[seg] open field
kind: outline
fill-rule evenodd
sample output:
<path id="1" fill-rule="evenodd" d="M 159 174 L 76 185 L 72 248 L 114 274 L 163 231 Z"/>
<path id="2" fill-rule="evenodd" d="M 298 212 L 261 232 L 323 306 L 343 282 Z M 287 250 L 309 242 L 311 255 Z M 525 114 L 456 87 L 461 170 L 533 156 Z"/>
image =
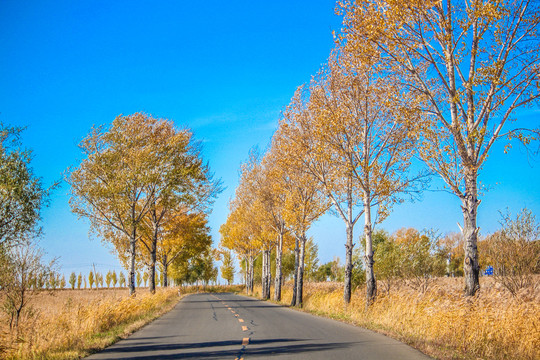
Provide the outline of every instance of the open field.
<path id="1" fill-rule="evenodd" d="M 342 286 L 338 283 L 306 283 L 304 301 L 306 311 L 352 323 L 387 334 L 419 349 L 425 353 L 439 359 L 540 359 L 540 286 L 522 291 L 515 297 L 490 278 L 481 278 L 482 287 L 477 296 L 466 299 L 462 294 L 462 278 L 440 278 L 435 281 L 425 293 L 420 293 L 402 284 L 396 284 L 388 294 L 381 293 L 376 302 L 366 312 L 363 289 L 357 289 L 349 306 L 345 308 L 342 298 Z M 151 296 L 146 289 L 138 289 L 137 297 L 129 298 L 127 289 L 102 289 L 98 290 L 58 290 L 51 293 L 43 292 L 34 298 L 32 304 L 33 311 L 25 316 L 18 335 L 8 334 L 5 317 L 1 319 L 0 344 L 6 347 L 0 357 L 13 358 L 67 359 L 78 358 L 99 350 L 126 336 L 172 308 L 179 298 L 177 289 L 160 290 L 155 296 Z M 239 292 L 242 286 L 226 287 L 206 287 L 207 292 Z M 289 305 L 293 289 L 288 283 L 284 288 L 282 303 Z M 188 287 L 182 289 L 182 294 L 203 291 L 202 287 Z"/>
<path id="2" fill-rule="evenodd" d="M 147 290 L 139 288 L 136 296 L 130 298 L 127 289 L 61 290 L 39 293 L 31 300 L 31 310 L 24 315 L 17 333 L 9 331 L 4 313 L 0 314 L 0 358 L 15 359 L 35 358 L 46 359 L 76 359 L 97 351 L 128 335 L 169 310 L 180 300 L 177 289 L 158 290 L 154 296 L 150 295 Z"/>
<path id="3" fill-rule="evenodd" d="M 482 287 L 477 296 L 468 299 L 462 295 L 463 283 L 462 278 L 439 278 L 422 294 L 402 284 L 398 284 L 389 294 L 380 294 L 376 302 L 366 312 L 364 297 L 364 289 L 357 289 L 349 306 L 344 307 L 342 285 L 335 283 L 307 283 L 304 288 L 304 310 L 310 312 L 348 322 L 386 334 L 417 348 L 427 354 L 440 359 L 540 359 L 540 287 L 524 290 L 514 297 L 490 278 L 481 278 Z M 292 288 L 289 283 L 284 289 L 282 304 L 289 304 L 292 296 Z M 536 277 L 537 285 L 540 277 Z M 255 291 L 260 293 L 260 287 Z"/>

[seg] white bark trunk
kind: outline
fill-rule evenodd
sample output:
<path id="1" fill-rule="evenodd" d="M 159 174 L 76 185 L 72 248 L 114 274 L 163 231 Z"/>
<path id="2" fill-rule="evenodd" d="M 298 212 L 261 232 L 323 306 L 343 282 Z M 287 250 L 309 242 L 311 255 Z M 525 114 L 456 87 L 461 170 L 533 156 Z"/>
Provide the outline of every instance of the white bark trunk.
<path id="1" fill-rule="evenodd" d="M 364 210 L 365 226 L 364 230 L 365 236 L 365 255 L 366 279 L 366 306 L 372 304 L 376 297 L 377 293 L 376 281 L 373 268 L 374 263 L 373 256 L 372 235 L 371 214 L 370 199 L 369 195 L 366 191 L 364 194 Z"/>
<path id="2" fill-rule="evenodd" d="M 480 270 L 478 258 L 477 241 L 479 228 L 477 228 L 477 208 L 479 204 L 477 186 L 477 173 L 474 171 L 467 174 L 465 180 L 466 187 L 465 192 L 465 196 L 462 200 L 462 209 L 464 220 L 463 232 L 465 257 L 464 258 L 465 295 L 473 297 L 480 287 L 479 280 L 479 274 Z"/>

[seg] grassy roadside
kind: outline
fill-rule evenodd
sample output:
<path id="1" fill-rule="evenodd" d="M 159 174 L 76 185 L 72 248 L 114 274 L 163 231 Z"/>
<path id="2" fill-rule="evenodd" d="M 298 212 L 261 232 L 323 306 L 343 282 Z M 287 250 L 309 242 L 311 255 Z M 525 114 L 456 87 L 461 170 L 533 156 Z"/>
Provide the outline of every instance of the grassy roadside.
<path id="1" fill-rule="evenodd" d="M 179 290 L 182 294 L 201 293 L 225 293 L 223 292 L 232 293 L 236 293 L 234 294 L 240 293 L 245 290 L 245 285 L 211 285 L 207 286 L 189 286 L 183 287 Z"/>
<path id="2" fill-rule="evenodd" d="M 342 298 L 342 287 L 338 284 L 306 284 L 303 311 L 343 321 L 379 332 L 408 344 L 437 359 L 540 359 L 540 289 L 523 291 L 518 297 L 512 297 L 496 284 L 488 280 L 483 280 L 481 292 L 473 298 L 466 298 L 462 296 L 460 279 L 438 279 L 434 285 L 424 293 L 418 293 L 405 286 L 398 286 L 388 294 L 381 294 L 375 303 L 366 311 L 363 289 L 357 290 L 350 305 L 345 307 Z M 284 286 L 281 304 L 289 306 L 292 296 L 292 287 Z M 255 295 L 261 294 L 260 288 L 255 288 Z"/>
<path id="3" fill-rule="evenodd" d="M 9 344 L 7 351 L 0 356 L 9 359 L 77 359 L 101 350 L 136 331 L 153 320 L 171 310 L 180 299 L 177 289 L 159 289 L 154 296 L 146 292 L 140 292 L 134 297 L 127 296 L 127 290 L 121 296 L 105 290 L 100 293 L 96 292 L 93 299 L 89 300 L 75 292 L 64 292 L 53 299 L 54 304 L 41 309 L 27 317 L 20 328 L 18 334 L 4 332 L 0 333 L 0 340 L 5 344 Z M 50 300 L 44 298 L 39 300 L 46 302 Z"/>

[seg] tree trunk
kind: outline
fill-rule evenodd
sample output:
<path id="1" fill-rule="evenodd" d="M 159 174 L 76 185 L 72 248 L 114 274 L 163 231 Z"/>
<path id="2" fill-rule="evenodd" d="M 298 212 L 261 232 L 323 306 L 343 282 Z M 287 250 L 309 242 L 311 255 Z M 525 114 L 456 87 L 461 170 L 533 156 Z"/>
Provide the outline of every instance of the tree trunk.
<path id="1" fill-rule="evenodd" d="M 303 233 L 300 245 L 299 261 L 298 272 L 297 287 L 296 306 L 302 307 L 303 303 L 303 279 L 304 271 L 305 253 L 305 249 L 306 237 Z"/>
<path id="2" fill-rule="evenodd" d="M 249 276 L 248 285 L 249 293 L 251 294 L 253 293 L 254 279 L 254 259 L 253 255 L 250 255 L 249 257 L 248 268 L 248 272 Z"/>
<path id="3" fill-rule="evenodd" d="M 266 261 L 267 269 L 267 293 L 265 297 L 266 300 L 270 300 L 271 288 L 272 279 L 271 274 L 271 249 L 269 249 L 267 253 L 267 263 Z"/>
<path id="4" fill-rule="evenodd" d="M 150 293 L 154 294 L 155 293 L 156 285 L 156 242 L 154 241 L 152 242 L 151 255 L 151 262 L 149 267 L 150 273 L 149 289 Z"/>
<path id="5" fill-rule="evenodd" d="M 262 257 L 261 282 L 262 290 L 261 297 L 265 300 L 267 283 L 266 276 L 266 269 L 267 271 L 266 262 L 266 250 L 263 250 Z"/>
<path id="6" fill-rule="evenodd" d="M 168 287 L 168 270 L 167 255 L 164 255 L 163 258 L 163 287 Z"/>
<path id="7" fill-rule="evenodd" d="M 130 262 L 129 283 L 129 294 L 130 296 L 135 294 L 135 271 L 136 249 L 136 229 L 133 229 L 132 236 L 130 240 L 130 248 L 131 246 L 130 253 Z"/>
<path id="8" fill-rule="evenodd" d="M 270 260 L 271 250 L 266 248 L 263 252 L 262 276 L 262 297 L 265 301 L 266 300 L 270 299 L 270 287 L 271 281 Z"/>
<path id="9" fill-rule="evenodd" d="M 297 236 L 295 236 L 295 247 L 294 251 L 295 257 L 294 271 L 293 280 L 293 292 L 292 297 L 291 306 L 295 306 L 296 304 L 297 288 L 299 261 L 299 241 Z"/>
<path id="10" fill-rule="evenodd" d="M 377 293 L 376 281 L 373 268 L 374 263 L 373 256 L 372 235 L 371 216 L 370 199 L 369 195 L 365 191 L 364 196 L 364 204 L 365 232 L 365 259 L 366 275 L 366 307 L 372 304 L 376 297 Z"/>
<path id="11" fill-rule="evenodd" d="M 22 310 L 22 309 L 24 305 L 21 303 L 16 309 L 15 326 L 16 329 L 18 329 L 20 317 Z"/>
<path id="12" fill-rule="evenodd" d="M 274 301 L 280 301 L 281 299 L 282 271 L 282 262 L 283 240 L 283 232 L 280 232 L 278 240 L 278 245 L 276 249 L 276 271 L 274 285 Z"/>
<path id="13" fill-rule="evenodd" d="M 346 259 L 345 268 L 344 291 L 344 300 L 346 304 L 349 304 L 351 300 L 352 286 L 352 269 L 353 267 L 352 262 L 353 246 L 354 248 L 353 239 L 353 226 L 350 222 L 346 224 L 346 232 L 347 238 L 345 248 L 346 246 Z"/>
<path id="14" fill-rule="evenodd" d="M 462 230 L 464 241 L 464 269 L 465 291 L 465 296 L 474 296 L 480 287 L 479 282 L 479 274 L 480 270 L 478 258 L 477 244 L 477 240 L 479 228 L 477 228 L 477 208 L 479 204 L 477 186 L 477 174 L 475 170 L 465 175 L 465 196 L 462 200 L 462 209 L 464 220 L 464 225 Z"/>
<path id="15" fill-rule="evenodd" d="M 246 294 L 249 294 L 249 269 L 248 256 L 245 256 L 244 260 L 245 262 L 245 271 L 244 278 L 245 284 Z"/>

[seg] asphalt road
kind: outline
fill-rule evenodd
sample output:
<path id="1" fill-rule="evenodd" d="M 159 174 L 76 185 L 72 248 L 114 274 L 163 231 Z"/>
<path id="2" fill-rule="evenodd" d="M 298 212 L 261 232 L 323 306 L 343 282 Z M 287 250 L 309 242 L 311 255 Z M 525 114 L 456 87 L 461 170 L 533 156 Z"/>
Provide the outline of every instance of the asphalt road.
<path id="1" fill-rule="evenodd" d="M 88 359 L 272 359 L 320 359 L 401 359 L 408 360 L 429 358 L 418 351 L 400 342 L 358 327 L 300 312 L 251 298 L 227 293 L 219 294 L 197 294 L 186 296 L 172 311 L 125 339 L 99 353 L 92 355 Z"/>

